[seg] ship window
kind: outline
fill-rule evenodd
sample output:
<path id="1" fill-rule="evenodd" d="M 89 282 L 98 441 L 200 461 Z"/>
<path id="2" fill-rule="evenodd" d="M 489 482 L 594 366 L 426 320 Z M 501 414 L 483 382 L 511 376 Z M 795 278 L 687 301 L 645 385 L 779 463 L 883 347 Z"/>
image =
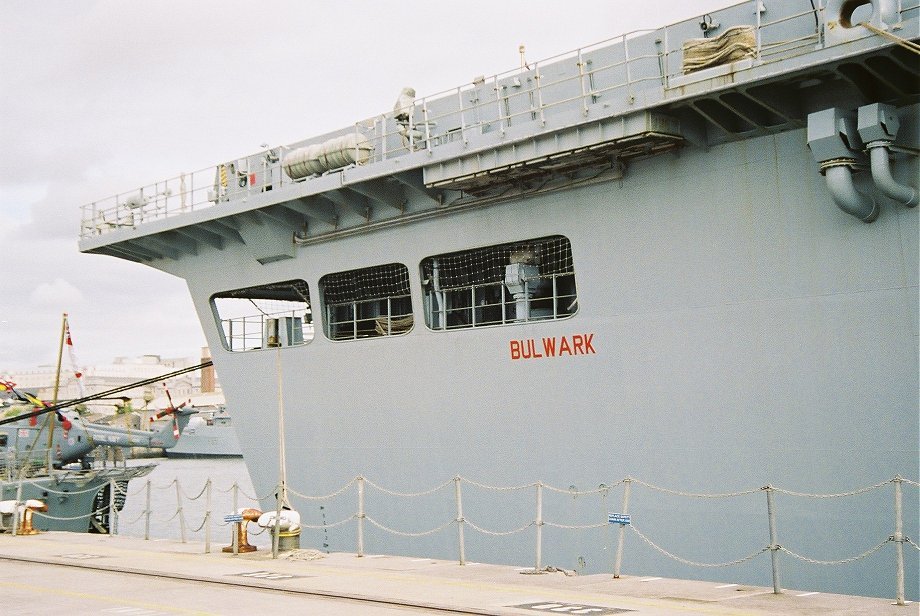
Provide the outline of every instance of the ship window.
<path id="1" fill-rule="evenodd" d="M 8 435 L 6 434 L 0 434 L 0 447 L 6 447 L 7 445 L 8 439 Z"/>
<path id="2" fill-rule="evenodd" d="M 421 261 L 426 325 L 433 330 L 443 330 L 561 319 L 573 315 L 577 309 L 577 297 L 570 241 L 562 235 L 545 238 L 505 244 L 429 257 Z"/>
<path id="3" fill-rule="evenodd" d="M 413 319 L 407 266 L 400 264 L 388 264 L 325 275 L 319 282 L 322 295 L 324 315 L 324 331 L 327 337 L 333 340 L 352 340 L 362 338 L 396 335 L 408 332 L 413 327 Z"/>
<path id="4" fill-rule="evenodd" d="M 212 298 L 212 303 L 219 322 L 225 348 L 231 351 L 240 351 L 301 345 L 313 339 L 312 313 L 307 283 L 301 279 L 282 282 L 216 293 Z"/>

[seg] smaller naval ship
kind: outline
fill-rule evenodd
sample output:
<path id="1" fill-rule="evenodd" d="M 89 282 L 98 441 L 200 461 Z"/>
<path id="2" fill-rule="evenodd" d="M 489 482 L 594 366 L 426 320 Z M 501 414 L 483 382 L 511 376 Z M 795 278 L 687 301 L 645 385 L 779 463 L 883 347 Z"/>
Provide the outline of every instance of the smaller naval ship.
<path id="1" fill-rule="evenodd" d="M 203 458 L 214 457 L 242 457 L 242 452 L 236 431 L 233 426 L 231 416 L 223 405 L 218 405 L 209 407 L 195 407 L 191 409 L 197 413 L 189 421 L 176 445 L 164 450 L 167 457 Z"/>

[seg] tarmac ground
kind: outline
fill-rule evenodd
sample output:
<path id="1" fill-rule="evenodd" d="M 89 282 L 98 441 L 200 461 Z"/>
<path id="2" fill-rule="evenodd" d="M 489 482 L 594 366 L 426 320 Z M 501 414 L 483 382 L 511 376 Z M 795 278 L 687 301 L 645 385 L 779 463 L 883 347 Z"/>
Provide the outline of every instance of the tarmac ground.
<path id="1" fill-rule="evenodd" d="M 265 550 L 235 555 L 222 552 L 220 546 L 205 554 L 203 544 L 144 540 L 139 538 L 59 532 L 48 532 L 30 536 L 0 535 L 0 560 L 5 574 L 0 578 L 4 613 L 22 615 L 102 616 L 310 614 L 360 615 L 425 614 L 463 614 L 535 616 L 539 614 L 637 615 L 850 615 L 855 616 L 918 615 L 918 604 L 895 605 L 893 600 L 790 590 L 775 595 L 772 588 L 650 577 L 598 575 L 576 575 L 560 571 L 535 573 L 533 569 L 385 555 L 328 554 L 306 549 L 283 551 L 276 560 Z"/>

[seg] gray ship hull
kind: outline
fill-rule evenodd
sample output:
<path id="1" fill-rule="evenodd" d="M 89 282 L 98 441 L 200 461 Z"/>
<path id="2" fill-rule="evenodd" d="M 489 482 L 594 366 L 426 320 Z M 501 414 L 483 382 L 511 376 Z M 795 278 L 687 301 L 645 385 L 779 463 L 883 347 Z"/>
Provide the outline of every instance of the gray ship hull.
<path id="1" fill-rule="evenodd" d="M 343 147 L 345 168 L 291 179 L 264 171 L 278 160 L 265 152 L 261 173 L 239 174 L 240 194 L 224 193 L 227 165 L 219 166 L 211 207 L 126 229 L 112 226 L 113 215 L 137 215 L 118 204 L 106 218 L 94 203 L 80 248 L 142 262 L 186 279 L 229 404 L 242 411 L 233 416 L 257 494 L 275 494 L 283 458 L 292 502 L 304 521 L 302 544 L 352 551 L 458 558 L 462 539 L 467 560 L 609 572 L 616 567 L 620 525 L 606 525 L 608 512 L 632 514 L 622 554 L 622 573 L 770 584 L 772 555 L 781 563 L 783 583 L 795 588 L 884 596 L 895 594 L 895 546 L 905 548 L 906 580 L 918 579 L 917 552 L 895 534 L 895 476 L 904 476 L 903 533 L 918 537 L 916 483 L 918 456 L 918 212 L 856 178 L 859 190 L 872 192 L 880 209 L 871 225 L 846 211 L 824 171 L 845 161 L 823 155 L 809 114 L 836 107 L 849 113 L 872 103 L 890 104 L 900 122 L 901 148 L 892 151 L 894 182 L 916 185 L 918 133 L 915 62 L 887 49 L 891 42 L 814 25 L 827 17 L 768 2 L 777 38 L 805 37 L 804 50 L 761 63 L 761 56 L 695 76 L 679 74 L 669 64 L 684 38 L 700 35 L 698 22 L 679 24 L 598 52 L 593 61 L 626 70 L 625 84 L 597 93 L 606 75 L 577 56 L 473 90 L 476 100 L 537 83 L 516 116 L 509 97 L 480 104 L 458 88 L 460 112 L 441 114 L 439 128 L 461 125 L 431 138 L 425 131 L 384 132 L 366 163 L 360 140 Z M 462 251 L 558 236 L 568 239 L 577 298 L 553 303 L 553 318 L 528 319 L 528 300 L 517 298 L 517 315 L 480 327 L 478 302 L 455 329 L 441 327 L 437 264 Z M 240 288 L 304 280 L 315 334 L 271 326 L 240 350 L 247 323 L 223 318 L 218 303 Z M 375 334 L 336 308 L 329 276 L 392 263 L 405 265 L 409 315 L 388 312 Z M 724 26 L 762 18 L 760 3 L 745 3 L 711 16 Z M 917 36 L 918 7 L 903 2 L 901 34 Z M 454 103 L 447 97 L 431 101 L 431 114 Z M 512 253 L 510 265 L 527 267 L 528 255 Z M 283 409 L 284 453 L 280 452 L 278 408 Z M 400 122 L 399 103 L 387 126 Z"/>
<path id="2" fill-rule="evenodd" d="M 128 482 L 132 479 L 145 476 L 152 471 L 155 464 L 129 467 L 101 468 L 86 470 L 55 470 L 50 473 L 17 481 L 0 481 L 0 500 L 18 500 L 22 502 L 32 499 L 40 500 L 47 505 L 48 511 L 34 513 L 32 527 L 42 531 L 96 532 L 108 533 L 110 528 L 110 482 L 116 482 L 115 507 L 120 511 L 126 502 Z M 12 523 L 12 516 L 8 516 L 7 522 Z"/>

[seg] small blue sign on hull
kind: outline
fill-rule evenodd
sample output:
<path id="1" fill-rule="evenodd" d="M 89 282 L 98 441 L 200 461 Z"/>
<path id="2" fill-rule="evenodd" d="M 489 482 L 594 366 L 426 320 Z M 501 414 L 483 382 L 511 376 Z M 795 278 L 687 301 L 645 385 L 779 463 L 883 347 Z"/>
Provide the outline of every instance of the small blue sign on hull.
<path id="1" fill-rule="evenodd" d="M 629 525 L 631 521 L 631 517 L 630 514 L 608 513 L 608 523 L 612 524 L 616 524 Z"/>

